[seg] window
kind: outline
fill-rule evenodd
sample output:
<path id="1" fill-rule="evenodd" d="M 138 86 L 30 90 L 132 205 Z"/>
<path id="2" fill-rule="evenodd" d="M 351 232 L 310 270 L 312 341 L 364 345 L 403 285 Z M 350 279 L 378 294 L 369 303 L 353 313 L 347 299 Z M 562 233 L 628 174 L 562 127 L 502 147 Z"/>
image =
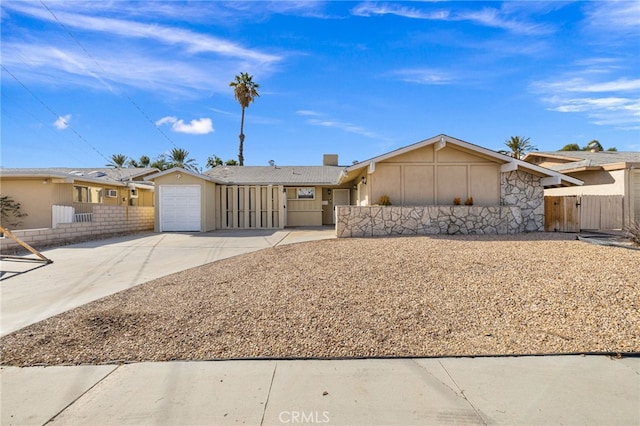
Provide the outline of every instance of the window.
<path id="1" fill-rule="evenodd" d="M 74 186 L 73 197 L 73 202 L 86 203 L 102 203 L 103 194 L 103 190 L 102 188 L 86 186 Z"/>
<path id="2" fill-rule="evenodd" d="M 300 187 L 296 188 L 287 188 L 287 198 L 294 200 L 315 200 L 315 187 Z"/>

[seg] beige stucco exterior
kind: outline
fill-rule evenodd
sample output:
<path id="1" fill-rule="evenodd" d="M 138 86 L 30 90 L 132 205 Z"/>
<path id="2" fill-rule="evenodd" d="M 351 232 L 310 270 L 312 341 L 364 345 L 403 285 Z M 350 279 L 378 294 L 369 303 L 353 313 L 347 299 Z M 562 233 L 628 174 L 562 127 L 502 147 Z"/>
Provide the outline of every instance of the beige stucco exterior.
<path id="1" fill-rule="evenodd" d="M 377 203 L 383 195 L 389 196 L 392 205 L 449 205 L 454 203 L 454 198 L 459 198 L 463 204 L 468 198 L 473 197 L 474 205 L 487 206 L 499 205 L 500 195 L 500 165 L 496 161 L 454 146 L 447 146 L 439 150 L 433 145 L 429 145 L 382 161 L 355 176 L 354 182 L 357 182 L 357 205 L 372 205 Z"/>
<path id="2" fill-rule="evenodd" d="M 22 176 L 18 177 L 4 176 L 0 180 L 0 193 L 13 199 L 21 204 L 21 212 L 28 214 L 20 220 L 20 225 L 15 229 L 29 229 L 48 228 L 52 227 L 52 205 L 72 206 L 77 213 L 91 213 L 94 205 L 127 206 L 153 207 L 153 193 L 152 188 L 138 188 L 138 198 L 131 198 L 130 188 L 125 187 L 75 179 L 73 182 L 68 182 L 64 179 L 38 176 Z M 87 188 L 87 191 L 92 193 L 93 199 L 101 202 L 77 202 L 74 193 L 78 187 Z M 119 194 L 115 197 L 106 197 L 107 190 L 115 190 Z"/>

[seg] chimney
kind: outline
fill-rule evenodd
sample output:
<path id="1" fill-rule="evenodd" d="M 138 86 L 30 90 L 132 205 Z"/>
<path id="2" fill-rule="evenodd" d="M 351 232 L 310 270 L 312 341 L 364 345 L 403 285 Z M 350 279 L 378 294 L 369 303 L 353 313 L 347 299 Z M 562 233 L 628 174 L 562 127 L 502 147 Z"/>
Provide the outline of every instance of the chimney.
<path id="1" fill-rule="evenodd" d="M 324 154 L 323 157 L 323 166 L 338 166 L 338 155 L 336 154 Z"/>

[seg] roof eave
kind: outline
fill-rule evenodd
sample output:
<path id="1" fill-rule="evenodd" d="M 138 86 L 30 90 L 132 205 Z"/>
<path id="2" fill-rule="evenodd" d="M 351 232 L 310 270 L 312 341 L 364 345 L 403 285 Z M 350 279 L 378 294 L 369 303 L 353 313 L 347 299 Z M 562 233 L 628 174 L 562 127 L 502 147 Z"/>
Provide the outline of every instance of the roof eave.
<path id="1" fill-rule="evenodd" d="M 193 172 L 189 170 L 179 167 L 175 167 L 170 169 L 169 169 L 144 177 L 144 181 L 153 181 L 158 178 L 167 175 L 175 173 L 182 173 L 194 177 L 207 181 L 220 184 L 224 184 L 226 183 L 210 176 Z"/>

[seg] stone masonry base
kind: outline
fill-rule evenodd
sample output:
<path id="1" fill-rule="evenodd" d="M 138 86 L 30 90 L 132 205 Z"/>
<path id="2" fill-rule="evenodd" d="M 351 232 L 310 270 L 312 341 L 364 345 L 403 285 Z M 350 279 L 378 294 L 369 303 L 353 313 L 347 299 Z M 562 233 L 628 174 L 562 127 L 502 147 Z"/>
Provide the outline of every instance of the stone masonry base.
<path id="1" fill-rule="evenodd" d="M 452 234 L 511 234 L 525 231 L 520 207 L 514 206 L 338 206 L 337 211 L 337 219 L 336 232 L 338 237 L 356 237 L 406 235 Z"/>

